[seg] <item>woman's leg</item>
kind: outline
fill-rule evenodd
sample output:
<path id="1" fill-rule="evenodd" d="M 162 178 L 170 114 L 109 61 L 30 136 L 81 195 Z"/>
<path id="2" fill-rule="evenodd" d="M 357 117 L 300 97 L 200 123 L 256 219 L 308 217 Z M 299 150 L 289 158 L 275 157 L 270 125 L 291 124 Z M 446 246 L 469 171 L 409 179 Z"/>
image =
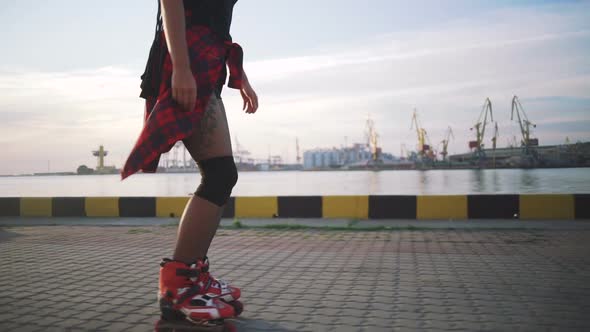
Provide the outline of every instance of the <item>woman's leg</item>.
<path id="1" fill-rule="evenodd" d="M 231 189 L 237 180 L 237 171 L 233 162 L 231 142 L 227 120 L 223 103 L 221 99 L 212 94 L 207 108 L 194 134 L 183 141 L 192 158 L 196 161 L 201 171 L 202 181 L 196 193 L 189 200 L 181 217 L 173 259 L 188 263 L 203 259 L 217 230 L 222 213 L 223 197 L 229 197 Z"/>

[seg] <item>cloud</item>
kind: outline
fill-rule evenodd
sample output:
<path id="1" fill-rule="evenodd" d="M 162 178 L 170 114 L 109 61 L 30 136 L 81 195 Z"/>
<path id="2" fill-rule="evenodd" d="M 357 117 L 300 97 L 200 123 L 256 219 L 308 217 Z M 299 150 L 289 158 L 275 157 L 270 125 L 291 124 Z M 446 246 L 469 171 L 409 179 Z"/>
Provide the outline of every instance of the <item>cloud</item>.
<path id="1" fill-rule="evenodd" d="M 311 144 L 331 146 L 341 144 L 344 135 L 361 140 L 364 121 L 369 111 L 376 120 L 385 150 L 397 151 L 400 144 L 414 145 L 413 133 L 408 130 L 413 107 L 417 108 L 433 141 L 441 141 L 448 125 L 455 127 L 456 141 L 449 146 L 452 152 L 464 151 L 473 134 L 469 129 L 475 122 L 484 99 L 491 97 L 501 133 L 517 135 L 514 122 L 510 121 L 510 100 L 515 93 L 520 96 L 531 119 L 540 125 L 536 132 L 544 142 L 557 142 L 556 138 L 567 134 L 567 123 L 559 127 L 542 125 L 560 119 L 573 121 L 589 119 L 590 103 L 586 100 L 590 90 L 590 25 L 585 14 L 588 5 L 584 3 L 557 7 L 504 9 L 424 30 L 393 33 L 372 38 L 363 43 L 333 46 L 316 55 L 247 63 L 249 75 L 260 91 L 262 104 L 260 126 L 277 135 L 292 136 L 298 134 Z M 578 98 L 582 103 L 574 107 L 557 99 L 549 110 L 544 102 L 527 103 L 530 98 L 556 98 Z M 246 132 L 245 145 L 263 148 L 254 135 Z M 590 139 L 590 133 L 572 128 L 572 133 L 582 139 Z M 251 128 L 252 124 L 237 120 L 236 130 Z"/>
<path id="2" fill-rule="evenodd" d="M 289 150 L 293 155 L 296 136 L 304 148 L 340 146 L 346 140 L 350 143 L 363 140 L 365 121 L 369 112 L 375 121 L 383 149 L 397 154 L 403 144 L 410 148 L 415 145 L 415 132 L 409 129 L 412 110 L 416 108 L 434 146 L 443 139 L 447 126 L 452 126 L 456 136 L 449 146 L 450 153 L 464 152 L 473 135 L 469 128 L 475 123 L 484 99 L 489 96 L 494 106 L 494 116 L 500 127 L 501 145 L 519 133 L 517 124 L 510 120 L 510 101 L 514 94 L 519 95 L 530 119 L 539 125 L 534 132 L 543 144 L 562 142 L 566 135 L 575 140 L 590 140 L 590 131 L 584 129 L 590 118 L 590 24 L 586 17 L 590 4 L 582 3 L 494 10 L 412 31 L 393 32 L 342 45 L 326 45 L 322 50 L 302 56 L 246 62 L 248 75 L 260 97 L 261 107 L 256 115 L 241 114 L 240 94 L 227 88 L 224 95 L 232 136 L 259 158 Z M 65 170 L 76 167 L 66 160 L 78 159 L 103 141 L 112 152 L 113 162 L 119 165 L 134 142 L 141 127 L 143 108 L 138 96 L 139 73 L 126 67 L 112 66 L 79 71 L 49 73 L 16 68 L 0 68 L 0 118 L 0 144 L 10 143 L 10 156 L 15 160 L 24 160 L 32 154 L 44 160 L 50 156 L 49 150 L 62 150 Z M 9 172 L 12 166 L 2 165 L 0 173 Z"/>
<path id="3" fill-rule="evenodd" d="M 74 170 L 81 163 L 94 164 L 89 151 L 97 148 L 99 144 L 107 144 L 111 152 L 111 162 L 121 163 L 122 156 L 129 151 L 141 127 L 143 111 L 141 102 L 137 97 L 138 78 L 136 74 L 124 68 L 108 67 L 91 70 L 64 72 L 43 72 L 18 69 L 9 70 L 4 67 L 0 72 L 0 87 L 4 93 L 0 97 L 0 142 L 11 163 L 0 169 L 0 173 L 34 171 L 36 167 L 30 167 L 32 158 L 38 161 L 32 165 L 46 164 L 46 160 L 53 159 L 52 170 Z"/>

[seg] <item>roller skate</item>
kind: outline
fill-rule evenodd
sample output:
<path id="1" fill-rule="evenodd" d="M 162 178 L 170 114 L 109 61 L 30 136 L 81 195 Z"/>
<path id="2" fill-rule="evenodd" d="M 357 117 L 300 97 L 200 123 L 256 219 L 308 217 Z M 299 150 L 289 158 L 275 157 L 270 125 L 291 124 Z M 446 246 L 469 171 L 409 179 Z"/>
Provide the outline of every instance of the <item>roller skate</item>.
<path id="1" fill-rule="evenodd" d="M 161 319 L 156 322 L 155 327 L 155 332 L 186 332 L 191 331 L 214 332 L 237 332 L 237 327 L 229 321 L 226 321 L 217 325 L 201 325 L 195 324 L 187 320 L 177 320 L 173 321 Z"/>
<path id="2" fill-rule="evenodd" d="M 215 325 L 202 325 L 193 323 L 187 320 L 175 320 L 173 321 L 161 319 L 156 322 L 155 327 L 155 332 L 187 332 L 191 331 L 212 332 L 237 332 L 237 327 L 229 321 L 225 321 L 222 323 Z"/>
<path id="3" fill-rule="evenodd" d="M 202 281 L 210 279 L 209 275 L 202 272 L 204 264 L 200 262 L 189 265 L 185 263 L 168 259 L 164 259 L 161 263 L 158 299 L 162 317 L 156 326 L 156 331 L 173 331 L 176 325 L 186 328 L 187 321 L 200 328 L 224 329 L 224 318 L 236 317 L 234 307 L 221 300 L 219 296 L 208 291 L 209 285 Z"/>
<path id="4" fill-rule="evenodd" d="M 243 306 L 242 302 L 238 300 L 241 295 L 241 291 L 239 288 L 229 285 L 229 283 L 224 280 L 213 277 L 209 271 L 209 260 L 206 255 L 200 266 L 202 274 L 198 278 L 205 286 L 207 294 L 213 294 L 223 301 L 232 306 L 235 312 L 235 316 L 239 316 L 243 311 Z"/>

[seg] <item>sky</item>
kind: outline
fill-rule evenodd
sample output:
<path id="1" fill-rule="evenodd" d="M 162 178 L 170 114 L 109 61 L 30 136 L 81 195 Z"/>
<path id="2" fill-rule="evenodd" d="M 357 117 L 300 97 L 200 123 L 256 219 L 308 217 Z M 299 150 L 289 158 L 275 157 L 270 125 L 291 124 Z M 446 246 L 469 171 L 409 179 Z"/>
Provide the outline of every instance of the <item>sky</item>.
<path id="1" fill-rule="evenodd" d="M 330 148 L 363 141 L 367 116 L 373 118 L 383 151 L 399 155 L 402 144 L 411 150 L 417 146 L 416 132 L 410 129 L 412 111 L 416 109 L 433 147 L 439 147 L 449 125 L 455 135 L 449 146 L 450 154 L 466 152 L 468 142 L 476 135 L 469 129 L 476 123 L 485 98 L 491 98 L 494 118 L 499 127 L 498 146 L 505 146 L 520 135 L 517 123 L 509 119 L 512 96 L 517 94 L 530 120 L 536 124 L 533 134 L 543 145 L 590 140 L 590 1 L 495 1 L 453 0 L 443 1 L 347 0 L 239 0 L 235 8 L 231 32 L 234 40 L 244 47 L 246 72 L 260 99 L 260 110 L 253 116 L 241 111 L 241 99 L 237 90 L 225 88 L 223 93 L 234 149 L 237 142 L 259 159 L 279 154 L 288 162 L 295 162 L 295 141 L 298 137 L 301 149 Z M 97 162 L 90 152 L 102 144 L 109 152 L 105 164 L 121 167 L 138 137 L 143 123 L 143 99 L 138 98 L 140 78 L 153 37 L 157 2 L 145 0 L 72 1 L 4 0 L 0 10 L 2 50 L 0 58 L 0 146 L 3 152 L 0 174 L 73 171 L 82 163 L 94 168 Z M 491 124 L 484 140 L 492 140 Z"/>

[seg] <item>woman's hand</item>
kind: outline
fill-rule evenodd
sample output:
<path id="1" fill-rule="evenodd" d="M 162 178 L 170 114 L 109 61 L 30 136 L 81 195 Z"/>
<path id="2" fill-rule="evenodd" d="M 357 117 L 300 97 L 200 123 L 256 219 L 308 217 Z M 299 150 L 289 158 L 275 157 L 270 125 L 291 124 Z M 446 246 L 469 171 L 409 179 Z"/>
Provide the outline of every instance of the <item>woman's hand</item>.
<path id="1" fill-rule="evenodd" d="M 197 89 L 195 80 L 191 71 L 189 55 L 186 40 L 186 32 L 185 15 L 183 1 L 179 0 L 161 0 L 162 10 L 162 14 L 166 41 L 173 65 L 173 69 L 171 86 L 173 99 L 186 111 L 191 111 L 195 108 L 197 93 Z"/>
<path id="2" fill-rule="evenodd" d="M 244 80 L 242 84 L 242 89 L 239 90 L 242 96 L 244 104 L 243 103 L 243 108 L 246 112 L 251 114 L 256 112 L 258 108 L 258 98 L 255 92 L 251 86 L 249 82 L 244 73 Z"/>
<path id="3" fill-rule="evenodd" d="M 197 95 L 197 86 L 190 67 L 185 68 L 173 69 L 171 86 L 172 90 L 172 96 L 175 101 L 186 111 L 191 111 L 195 108 Z"/>

